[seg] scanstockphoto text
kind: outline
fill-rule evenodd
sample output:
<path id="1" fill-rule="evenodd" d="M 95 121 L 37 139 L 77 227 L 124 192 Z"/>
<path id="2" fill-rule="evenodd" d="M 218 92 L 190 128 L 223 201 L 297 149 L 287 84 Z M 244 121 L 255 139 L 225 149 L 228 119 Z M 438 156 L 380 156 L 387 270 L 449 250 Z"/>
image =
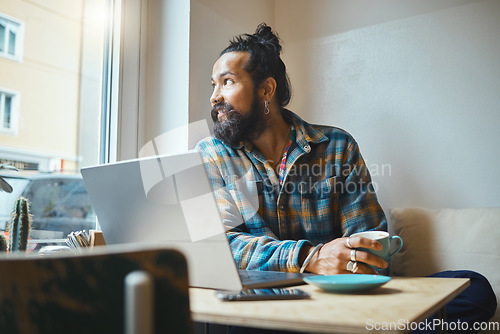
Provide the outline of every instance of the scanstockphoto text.
<path id="1" fill-rule="evenodd" d="M 448 322 L 442 319 L 436 318 L 434 319 L 427 319 L 421 322 L 412 322 L 403 319 L 393 322 L 378 322 L 372 319 L 367 319 L 366 324 L 366 330 L 371 331 L 382 331 L 386 332 L 391 331 L 431 331 L 442 330 L 446 332 L 493 331 L 500 331 L 500 322 L 478 322 L 470 323 L 459 320 L 455 322 Z"/>

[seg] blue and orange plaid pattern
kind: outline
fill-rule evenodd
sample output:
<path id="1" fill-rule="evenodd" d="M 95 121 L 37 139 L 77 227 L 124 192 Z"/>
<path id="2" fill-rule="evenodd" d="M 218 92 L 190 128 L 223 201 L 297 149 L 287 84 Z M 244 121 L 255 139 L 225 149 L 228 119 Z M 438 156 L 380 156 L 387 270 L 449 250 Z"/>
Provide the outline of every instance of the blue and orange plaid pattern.
<path id="1" fill-rule="evenodd" d="M 285 109 L 285 120 L 295 127 L 295 140 L 288 152 L 284 180 L 282 184 L 271 163 L 249 142 L 243 142 L 237 147 L 230 147 L 214 137 L 208 137 L 198 143 L 197 148 L 202 154 L 208 174 L 212 184 L 217 202 L 235 260 L 240 269 L 285 271 L 296 272 L 300 270 L 298 260 L 300 249 L 303 245 L 315 245 L 358 232 L 374 229 L 387 230 L 386 219 L 372 186 L 370 174 L 361 155 L 357 144 L 350 134 L 336 127 L 313 125 L 309 124 L 293 113 Z"/>

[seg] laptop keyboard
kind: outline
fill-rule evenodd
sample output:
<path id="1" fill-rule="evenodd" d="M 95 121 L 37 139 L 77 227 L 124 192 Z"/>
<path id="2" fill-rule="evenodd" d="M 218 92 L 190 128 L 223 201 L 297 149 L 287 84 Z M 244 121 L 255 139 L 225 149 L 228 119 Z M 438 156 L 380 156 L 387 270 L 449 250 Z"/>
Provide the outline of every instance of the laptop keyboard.
<path id="1" fill-rule="evenodd" d="M 286 272 L 272 271 L 268 271 L 248 270 L 238 269 L 241 280 L 243 284 L 258 281 L 271 281 L 286 280 L 295 279 L 299 278 L 299 283 L 302 277 L 309 276 L 308 274 L 303 274 Z"/>
<path id="2" fill-rule="evenodd" d="M 276 279 L 277 275 L 283 274 L 282 275 L 284 279 L 287 275 L 287 272 L 267 271 L 247 270 L 239 269 L 239 274 L 243 283 L 247 280 L 258 279 L 263 279 L 265 280 L 267 278 L 272 279 Z"/>

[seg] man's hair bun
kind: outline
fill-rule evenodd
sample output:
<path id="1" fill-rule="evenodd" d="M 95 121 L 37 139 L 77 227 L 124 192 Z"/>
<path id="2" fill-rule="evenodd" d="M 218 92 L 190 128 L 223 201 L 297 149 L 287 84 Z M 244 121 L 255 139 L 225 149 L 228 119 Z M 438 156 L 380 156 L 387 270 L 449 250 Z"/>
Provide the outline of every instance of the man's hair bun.
<path id="1" fill-rule="evenodd" d="M 264 23 L 260 23 L 262 24 L 259 24 L 253 36 L 255 36 L 258 40 L 258 41 L 267 46 L 272 46 L 278 54 L 279 55 L 282 50 L 280 43 L 279 37 L 272 31 L 271 27 Z"/>
<path id="2" fill-rule="evenodd" d="M 282 108 L 289 103 L 291 96 L 291 92 L 290 83 L 286 71 L 286 67 L 280 57 L 282 49 L 278 35 L 265 23 L 261 23 L 257 27 L 254 34 L 245 34 L 234 37 L 229 46 L 222 51 L 220 55 L 230 52 L 249 52 L 249 59 L 244 69 L 251 74 L 255 87 L 268 77 L 273 77 L 277 83 L 276 96 Z"/>

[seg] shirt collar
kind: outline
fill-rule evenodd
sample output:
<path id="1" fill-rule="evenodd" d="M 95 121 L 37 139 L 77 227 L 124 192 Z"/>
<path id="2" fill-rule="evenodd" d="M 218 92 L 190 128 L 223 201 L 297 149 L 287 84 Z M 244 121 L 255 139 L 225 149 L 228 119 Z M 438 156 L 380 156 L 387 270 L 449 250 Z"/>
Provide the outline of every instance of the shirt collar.
<path id="1" fill-rule="evenodd" d="M 284 108 L 284 112 L 283 114 L 286 121 L 293 124 L 296 130 L 296 142 L 303 148 L 310 143 L 314 143 L 316 144 L 328 140 L 328 137 L 323 134 L 322 132 L 318 131 L 315 127 L 301 119 L 298 115 Z"/>

